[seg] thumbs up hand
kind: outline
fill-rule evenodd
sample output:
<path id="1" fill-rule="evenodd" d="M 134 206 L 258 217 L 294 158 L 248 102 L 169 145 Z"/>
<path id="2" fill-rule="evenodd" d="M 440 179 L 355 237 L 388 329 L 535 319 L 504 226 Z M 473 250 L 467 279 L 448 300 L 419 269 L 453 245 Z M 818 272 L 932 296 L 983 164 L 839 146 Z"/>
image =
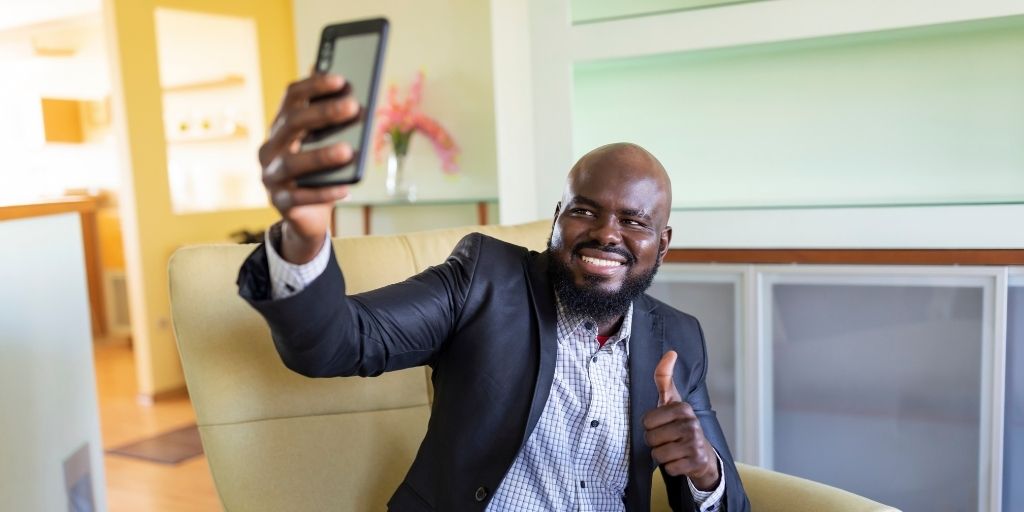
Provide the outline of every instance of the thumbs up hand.
<path id="1" fill-rule="evenodd" d="M 677 357 L 676 351 L 668 351 L 663 357 L 655 369 L 654 376 L 659 396 L 658 407 L 647 412 L 643 418 L 646 442 L 651 448 L 652 457 L 662 466 L 668 474 L 675 476 L 687 476 L 698 490 L 709 491 L 715 489 L 720 477 L 716 453 L 705 437 L 699 421 L 691 406 L 683 400 L 673 380 L 673 373 Z"/>

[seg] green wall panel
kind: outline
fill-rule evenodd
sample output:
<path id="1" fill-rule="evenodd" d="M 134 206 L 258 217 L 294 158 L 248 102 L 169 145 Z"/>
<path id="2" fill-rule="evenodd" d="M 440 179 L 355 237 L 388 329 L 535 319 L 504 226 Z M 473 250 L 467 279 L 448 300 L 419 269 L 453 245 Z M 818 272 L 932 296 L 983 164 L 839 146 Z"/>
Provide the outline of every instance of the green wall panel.
<path id="1" fill-rule="evenodd" d="M 987 203 L 1024 201 L 1024 16 L 994 20 L 725 49 L 576 64 L 574 71 L 573 143 L 576 157 L 605 142 L 632 141 L 642 144 L 662 160 L 674 178 L 675 207 L 709 207 Z"/>
<path id="2" fill-rule="evenodd" d="M 711 7 L 762 0 L 634 0 L 630 2 L 610 0 L 571 0 L 571 11 L 573 23 L 582 23 L 613 19 L 625 18 L 685 10 Z"/>

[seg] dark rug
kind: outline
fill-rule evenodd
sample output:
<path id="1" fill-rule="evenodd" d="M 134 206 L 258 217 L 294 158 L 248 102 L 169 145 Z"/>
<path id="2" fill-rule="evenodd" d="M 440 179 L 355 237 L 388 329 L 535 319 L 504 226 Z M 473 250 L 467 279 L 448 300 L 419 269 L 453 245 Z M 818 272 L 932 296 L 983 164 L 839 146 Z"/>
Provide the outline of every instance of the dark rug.
<path id="1" fill-rule="evenodd" d="M 197 456 L 202 455 L 203 451 L 198 430 L 196 425 L 191 425 L 146 439 L 107 450 L 107 453 L 151 461 L 156 463 L 173 465 Z"/>

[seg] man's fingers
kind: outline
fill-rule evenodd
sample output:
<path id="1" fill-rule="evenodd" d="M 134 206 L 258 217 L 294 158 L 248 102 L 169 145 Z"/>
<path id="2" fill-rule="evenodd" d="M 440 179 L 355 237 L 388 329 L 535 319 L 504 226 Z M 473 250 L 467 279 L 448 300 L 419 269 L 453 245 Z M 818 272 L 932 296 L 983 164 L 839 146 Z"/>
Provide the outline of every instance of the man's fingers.
<path id="1" fill-rule="evenodd" d="M 304 130 L 309 131 L 331 125 L 339 124 L 356 119 L 360 110 L 358 102 L 351 95 L 343 95 L 335 97 L 327 98 L 296 109 L 288 113 L 283 122 L 272 127 L 272 137 L 275 131 L 283 131 L 286 136 Z"/>
<path id="2" fill-rule="evenodd" d="M 329 204 L 344 198 L 348 196 L 349 188 L 346 184 L 328 187 L 318 188 L 285 188 L 279 189 L 272 193 L 271 200 L 275 207 L 283 214 L 292 208 L 299 206 L 314 204 Z"/>
<path id="3" fill-rule="evenodd" d="M 642 421 L 649 446 L 654 446 L 679 439 L 693 437 L 700 428 L 700 422 L 691 406 L 685 402 L 678 402 L 659 407 L 648 412 L 642 417 Z"/>
<path id="4" fill-rule="evenodd" d="M 350 116 L 330 111 L 338 108 L 337 104 L 352 88 L 341 76 L 329 74 L 315 74 L 305 79 L 289 84 L 277 114 L 270 127 L 268 139 L 259 150 L 260 162 L 265 165 L 278 154 L 289 147 L 293 141 L 304 136 L 307 130 L 325 125 L 323 123 L 305 126 L 306 120 L 294 118 L 301 112 L 310 110 L 322 112 L 327 111 L 326 122 L 330 122 L 333 113 L 340 123 L 358 113 L 358 104 L 345 106 L 341 110 L 348 112 L 354 108 L 355 113 Z M 332 98 L 310 104 L 311 99 L 326 97 Z"/>
<path id="5" fill-rule="evenodd" d="M 672 443 L 656 447 L 651 449 L 652 458 L 659 464 L 668 464 L 676 461 L 687 460 L 696 465 L 703 466 L 707 460 L 707 456 L 694 446 L 681 443 Z"/>
<path id="6" fill-rule="evenodd" d="M 265 187 L 269 188 L 280 185 L 286 185 L 297 177 L 306 174 L 333 167 L 343 166 L 353 159 L 353 149 L 346 143 L 340 143 L 329 146 L 305 152 L 285 154 L 276 158 L 264 169 L 263 180 Z"/>
<path id="7" fill-rule="evenodd" d="M 357 101 L 349 96 L 344 98 L 322 101 L 291 112 L 287 115 L 277 119 L 271 127 L 270 134 L 266 142 L 260 150 L 261 162 L 279 153 L 310 131 L 330 125 L 340 125 L 355 120 L 360 115 L 360 108 Z"/>
<path id="8" fill-rule="evenodd" d="M 279 112 L 286 113 L 307 105 L 310 99 L 336 92 L 342 89 L 346 84 L 346 80 L 338 74 L 315 73 L 306 78 L 289 84 L 284 95 Z"/>
<path id="9" fill-rule="evenodd" d="M 667 351 L 654 370 L 654 377 L 659 397 L 659 406 L 649 411 L 643 416 L 642 421 L 645 431 L 645 441 L 651 449 L 652 458 L 658 462 L 669 474 L 677 476 L 682 475 L 701 480 L 694 480 L 694 485 L 701 485 L 700 489 L 709 489 L 719 476 L 709 467 L 713 451 L 705 437 L 699 420 L 691 405 L 683 401 L 673 379 L 674 369 L 678 357 L 675 351 Z"/>
<path id="10" fill-rule="evenodd" d="M 661 463 L 668 474 L 675 476 L 694 475 L 700 472 L 707 467 L 709 458 L 705 455 L 702 456 L 688 457 L 677 459 L 663 463 Z"/>
<path id="11" fill-rule="evenodd" d="M 682 398 L 675 385 L 673 379 L 673 373 L 677 357 L 676 351 L 669 351 L 665 353 L 655 369 L 654 376 L 659 395 L 659 406 L 670 403 L 681 402 Z"/>

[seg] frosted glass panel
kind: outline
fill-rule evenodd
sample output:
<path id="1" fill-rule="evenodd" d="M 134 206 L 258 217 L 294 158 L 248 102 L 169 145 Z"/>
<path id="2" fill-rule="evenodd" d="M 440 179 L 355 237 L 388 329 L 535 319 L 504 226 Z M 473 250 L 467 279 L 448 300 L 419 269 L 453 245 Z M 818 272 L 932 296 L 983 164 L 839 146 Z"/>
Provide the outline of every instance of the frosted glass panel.
<path id="1" fill-rule="evenodd" d="M 1007 361 L 1006 373 L 1007 377 L 1007 391 L 1005 425 L 1003 500 L 1003 511 L 1013 511 L 1024 510 L 1024 286 L 1014 286 L 1009 289 L 1008 314 Z"/>
<path id="2" fill-rule="evenodd" d="M 834 485 L 905 510 L 971 511 L 977 509 L 983 303 L 981 287 L 892 286 L 831 284 L 774 284 L 770 291 L 772 369 L 773 375 L 773 448 L 775 469 Z"/>
<path id="3" fill-rule="evenodd" d="M 0 454 L 0 511 L 17 511 L 107 510 L 103 457 L 93 359 L 89 304 L 85 273 L 81 223 L 76 213 L 0 221 L 0 238 L 6 245 L 0 254 L 0 339 Z M 74 484 L 74 495 L 91 493 L 94 500 L 69 507 L 69 482 Z M 71 479 L 66 480 L 64 467 L 69 458 L 83 464 L 72 463 Z M 85 446 L 88 455 L 76 455 Z"/>
<path id="4" fill-rule="evenodd" d="M 597 146 L 616 141 L 634 141 L 648 148 L 664 163 L 676 184 L 673 206 L 694 208 L 1024 202 L 1024 75 L 1024 16 L 999 20 L 965 23 L 718 50 L 698 51 L 610 61 L 578 63 L 574 66 L 573 142 L 575 157 Z"/>
<path id="5" fill-rule="evenodd" d="M 681 282 L 675 279 L 678 275 L 667 264 L 659 273 L 648 293 L 674 307 L 697 317 L 704 331 L 708 350 L 708 366 L 707 383 L 712 403 L 732 451 L 737 451 L 736 436 L 737 427 L 736 410 L 736 370 L 735 366 L 736 350 L 736 292 L 734 283 L 706 282 Z M 688 279 L 701 279 L 691 274 Z"/>

